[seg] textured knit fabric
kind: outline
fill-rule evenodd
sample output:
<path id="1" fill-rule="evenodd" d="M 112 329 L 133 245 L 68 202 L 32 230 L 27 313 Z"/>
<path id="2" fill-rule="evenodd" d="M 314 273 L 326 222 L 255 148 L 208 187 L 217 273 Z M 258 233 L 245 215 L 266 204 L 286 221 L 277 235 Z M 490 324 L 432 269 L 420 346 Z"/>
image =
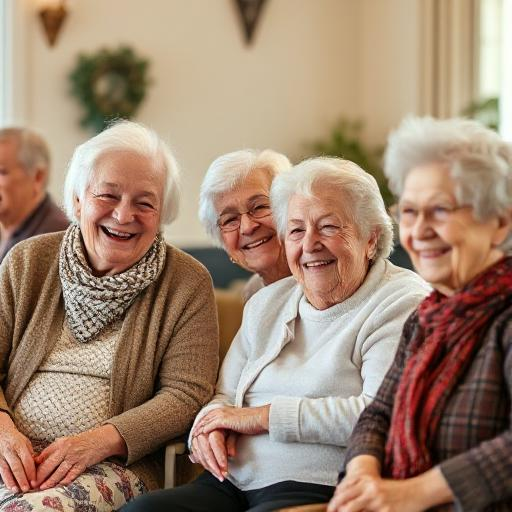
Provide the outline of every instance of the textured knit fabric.
<path id="1" fill-rule="evenodd" d="M 253 274 L 249 280 L 246 283 L 242 291 L 242 295 L 244 303 L 245 303 L 257 292 L 265 286 L 263 279 L 257 274 Z"/>
<path id="2" fill-rule="evenodd" d="M 96 277 L 92 274 L 84 252 L 81 232 L 78 224 L 72 224 L 67 230 L 62 241 L 59 259 L 59 272 L 64 299 L 67 320 L 71 330 L 76 339 L 81 342 L 86 342 L 92 339 L 106 326 L 121 316 L 141 292 L 157 279 L 161 272 L 165 263 L 166 246 L 159 235 L 143 257 L 132 267 L 121 273 L 110 276 Z"/>
<path id="3" fill-rule="evenodd" d="M 17 428 L 29 438 L 37 441 L 52 442 L 58 437 L 76 434 L 100 426 L 109 416 L 110 381 L 114 354 L 122 323 L 118 321 L 110 325 L 90 343 L 77 343 L 65 323 L 61 336 L 38 370 L 33 376 L 14 407 L 13 413 Z"/>
<path id="4" fill-rule="evenodd" d="M 435 291 L 418 306 L 418 327 L 415 338 L 410 341 L 410 350 L 413 354 L 408 359 L 397 390 L 386 448 L 386 456 L 383 474 L 398 479 L 408 478 L 421 474 L 432 467 L 431 449 L 448 399 L 473 359 L 483 340 L 482 334 L 486 331 L 491 321 L 512 303 L 512 258 L 504 258 L 479 275 L 458 292 L 449 297 Z"/>
<path id="5" fill-rule="evenodd" d="M 512 511 L 512 420 L 511 415 L 512 379 L 512 305 L 510 305 L 493 320 L 484 334 L 480 348 L 472 360 L 465 374 L 451 395 L 446 405 L 433 446 L 431 455 L 434 464 L 438 464 L 455 497 L 455 509 L 459 511 Z M 406 322 L 395 360 L 384 380 L 374 401 L 362 414 L 355 428 L 348 447 L 345 464 L 358 455 L 366 454 L 376 456 L 383 464 L 384 452 L 396 391 L 406 362 L 413 355 L 409 342 L 417 336 L 418 318 L 415 312 Z"/>
<path id="6" fill-rule="evenodd" d="M 372 267 L 360 288 L 348 299 L 324 311 L 317 311 L 305 300 L 302 288 L 292 277 L 281 280 L 262 289 L 247 303 L 241 328 L 234 340 L 222 366 L 214 400 L 200 412 L 198 418 L 213 408 L 225 405 L 237 407 L 270 404 L 269 434 L 256 436 L 240 436 L 237 442 L 237 456 L 229 462 L 229 480 L 242 490 L 256 489 L 287 480 L 335 486 L 339 463 L 343 458 L 344 448 L 360 413 L 376 393 L 382 379 L 393 358 L 405 319 L 430 290 L 424 281 L 412 272 L 399 268 L 384 260 L 378 260 Z"/>
<path id="7" fill-rule="evenodd" d="M 10 238 L 4 249 L 0 254 L 0 264 L 8 251 L 18 243 L 28 238 L 42 234 L 56 232 L 64 230 L 68 227 L 69 221 L 63 211 L 54 203 L 48 194 L 43 200 Z"/>
<path id="8" fill-rule="evenodd" d="M 149 488 L 156 488 L 163 483 L 162 458 L 157 452 L 169 439 L 185 433 L 198 409 L 211 397 L 217 372 L 218 360 L 218 330 L 211 278 L 204 267 L 191 257 L 171 246 L 167 246 L 166 263 L 158 279 L 142 291 L 127 311 L 123 321 L 115 354 L 110 385 L 109 422 L 115 426 L 125 440 L 128 451 L 126 463 L 140 476 Z M 65 313 L 58 269 L 58 257 L 63 233 L 36 237 L 18 244 L 0 266 L 0 409 L 11 410 L 61 334 Z"/>
<path id="9" fill-rule="evenodd" d="M 111 462 L 104 462 L 90 467 L 71 484 L 67 486 L 61 486 L 43 491 L 13 494 L 0 483 L 0 512 L 16 512 L 49 511 L 54 510 L 60 512 L 112 512 L 146 491 L 144 484 L 133 472 L 128 469 Z"/>

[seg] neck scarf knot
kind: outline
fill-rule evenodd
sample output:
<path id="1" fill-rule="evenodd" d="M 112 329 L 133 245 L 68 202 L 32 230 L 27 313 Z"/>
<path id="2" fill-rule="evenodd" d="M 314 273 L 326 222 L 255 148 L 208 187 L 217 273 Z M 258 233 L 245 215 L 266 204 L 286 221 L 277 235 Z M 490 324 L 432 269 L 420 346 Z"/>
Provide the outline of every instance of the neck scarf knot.
<path id="1" fill-rule="evenodd" d="M 420 304 L 417 311 L 418 321 L 408 347 L 408 356 L 396 393 L 386 448 L 384 475 L 398 479 L 404 479 L 420 474 L 432 467 L 431 451 L 434 445 L 440 421 L 451 393 L 460 381 L 480 348 L 486 332 L 494 318 L 510 305 L 512 298 L 512 257 L 507 257 L 492 266 L 469 283 L 460 291 L 449 297 L 435 291 Z"/>

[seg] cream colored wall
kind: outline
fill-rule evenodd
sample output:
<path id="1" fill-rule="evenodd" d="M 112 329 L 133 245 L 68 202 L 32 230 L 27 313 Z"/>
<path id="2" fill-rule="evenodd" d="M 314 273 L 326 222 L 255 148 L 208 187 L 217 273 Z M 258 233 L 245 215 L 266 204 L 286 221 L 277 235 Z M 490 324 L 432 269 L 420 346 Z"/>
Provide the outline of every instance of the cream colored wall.
<path id="1" fill-rule="evenodd" d="M 306 141 L 327 135 L 330 126 L 340 116 L 365 118 L 367 123 L 366 138 L 372 142 L 383 142 L 389 127 L 394 126 L 403 115 L 416 109 L 418 82 L 416 77 L 418 37 L 416 29 L 418 0 L 268 0 L 251 47 L 245 46 L 233 0 L 70 0 L 72 10 L 55 47 L 48 48 L 34 13 L 36 0 L 14 0 L 17 9 L 15 26 L 17 46 L 15 69 L 16 85 L 14 102 L 17 107 L 18 121 L 32 126 L 44 133 L 53 148 L 54 168 L 49 190 L 60 200 L 66 164 L 75 146 L 92 135 L 78 126 L 80 108 L 69 95 L 67 76 L 79 51 L 92 52 L 103 46 L 113 47 L 126 42 L 151 60 L 151 73 L 154 83 L 136 119 L 155 128 L 172 146 L 183 169 L 183 202 L 179 218 L 166 232 L 167 238 L 181 246 L 202 245 L 209 242 L 197 220 L 197 197 L 203 174 L 211 160 L 220 154 L 243 147 L 272 147 L 286 153 L 294 160 L 303 154 Z"/>
<path id="2" fill-rule="evenodd" d="M 366 137 L 368 142 L 375 144 L 384 144 L 390 129 L 396 126 L 405 115 L 419 113 L 421 86 L 421 41 L 420 0 L 364 0 L 361 4 L 360 25 L 361 42 L 360 49 L 360 72 L 358 76 L 360 81 L 360 115 L 366 122 Z"/>

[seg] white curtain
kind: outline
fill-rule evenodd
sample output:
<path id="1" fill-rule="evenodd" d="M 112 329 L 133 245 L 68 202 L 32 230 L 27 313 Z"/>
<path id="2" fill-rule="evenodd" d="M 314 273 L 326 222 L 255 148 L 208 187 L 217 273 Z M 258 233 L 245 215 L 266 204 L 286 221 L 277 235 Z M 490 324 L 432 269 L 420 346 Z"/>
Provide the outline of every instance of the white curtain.
<path id="1" fill-rule="evenodd" d="M 460 115 L 462 110 L 468 106 L 475 97 L 477 70 L 478 11 L 476 0 L 421 0 L 421 32 L 420 36 L 422 49 L 421 106 L 422 113 L 442 118 Z"/>
<path id="2" fill-rule="evenodd" d="M 502 21 L 503 31 L 502 72 L 503 72 L 502 81 L 502 85 L 500 97 L 500 134 L 507 140 L 512 141 L 512 0 L 504 0 Z"/>

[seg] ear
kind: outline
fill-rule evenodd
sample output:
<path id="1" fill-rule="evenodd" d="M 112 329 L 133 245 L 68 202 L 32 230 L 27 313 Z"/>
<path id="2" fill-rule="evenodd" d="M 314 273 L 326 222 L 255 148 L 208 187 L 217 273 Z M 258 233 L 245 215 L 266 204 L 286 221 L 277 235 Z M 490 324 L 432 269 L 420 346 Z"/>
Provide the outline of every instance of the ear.
<path id="1" fill-rule="evenodd" d="M 47 181 L 48 173 L 47 169 L 42 167 L 38 167 L 35 171 L 34 177 L 34 181 L 37 186 L 40 190 L 44 190 Z"/>
<path id="2" fill-rule="evenodd" d="M 375 230 L 371 235 L 368 241 L 366 255 L 368 260 L 372 260 L 374 258 L 377 251 L 377 244 L 380 233 L 380 231 L 379 230 Z"/>
<path id="3" fill-rule="evenodd" d="M 80 219 L 81 211 L 81 205 L 80 200 L 77 195 L 74 195 L 73 200 L 74 210 L 74 214 L 76 218 L 76 219 Z"/>
<path id="4" fill-rule="evenodd" d="M 506 240 L 510 233 L 512 228 L 512 209 L 510 209 L 503 214 L 502 214 L 497 217 L 498 223 L 497 227 L 492 238 L 492 242 L 495 247 L 499 246 Z"/>

